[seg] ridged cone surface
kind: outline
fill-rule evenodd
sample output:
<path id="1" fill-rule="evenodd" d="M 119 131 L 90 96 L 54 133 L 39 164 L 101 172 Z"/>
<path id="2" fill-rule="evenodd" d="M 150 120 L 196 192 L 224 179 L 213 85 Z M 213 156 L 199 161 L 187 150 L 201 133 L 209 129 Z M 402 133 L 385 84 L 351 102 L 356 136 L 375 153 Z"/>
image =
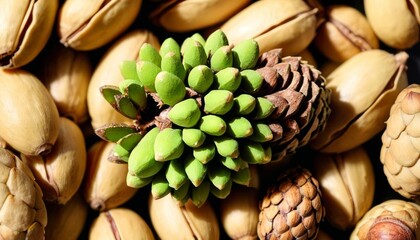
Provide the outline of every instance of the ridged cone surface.
<path id="1" fill-rule="evenodd" d="M 96 130 L 96 134 L 104 140 L 116 142 L 126 134 L 136 131 L 143 136 L 132 148 L 120 151 L 128 161 L 130 183 L 141 187 L 151 180 L 153 196 L 157 199 L 172 193 L 181 204 L 185 204 L 193 194 L 197 200 L 192 202 L 201 206 L 203 199 L 207 199 L 208 191 L 197 190 L 201 184 L 210 182 L 210 193 L 220 199 L 227 198 L 233 184 L 249 185 L 250 177 L 247 164 L 266 164 L 273 160 L 281 161 L 284 157 L 295 152 L 297 148 L 305 145 L 324 128 L 325 121 L 329 114 L 329 91 L 324 87 L 325 80 L 317 69 L 296 57 L 282 57 L 280 48 L 259 55 L 257 41 L 249 39 L 231 46 L 222 33 L 217 31 L 206 39 L 197 33 L 186 39 L 180 44 L 169 38 L 163 41 L 160 49 L 155 51 L 149 48 L 148 53 L 140 51 L 139 59 L 151 59 L 160 71 L 155 77 L 154 84 L 155 90 L 145 87 L 142 93 L 120 91 L 132 80 L 129 76 L 135 70 L 130 70 L 134 64 L 127 65 L 122 72 L 124 79 L 118 86 L 105 86 L 101 88 L 103 96 L 115 110 L 133 119 L 133 124 L 118 129 L 118 123 L 111 123 Z M 176 143 L 173 137 L 164 137 L 151 141 L 148 134 L 153 130 L 160 136 L 168 128 L 181 130 L 191 128 L 196 129 L 204 134 L 202 142 L 196 145 L 179 135 Z M 169 164 L 168 160 L 184 162 L 184 169 L 189 181 L 181 181 L 184 174 L 181 167 L 174 174 L 164 174 Z M 123 99 L 136 99 L 145 93 L 144 107 L 133 108 L 137 103 L 117 104 Z M 233 60 L 216 55 L 217 50 L 232 47 Z M 137 64 L 137 74 L 140 83 L 147 72 Z M 165 58 L 168 54 L 181 59 L 168 66 Z M 212 69 L 211 63 L 213 58 L 218 61 L 222 69 Z M 187 72 L 183 80 L 174 73 Z M 181 188 L 185 182 L 192 183 L 187 187 Z M 145 184 L 134 184 L 134 180 Z M 211 44 L 216 50 L 209 50 Z M 214 178 L 213 172 L 220 173 Z M 171 69 L 172 73 L 163 69 Z"/>
<path id="2" fill-rule="evenodd" d="M 1 189 L 0 224 L 0 238 L 5 239 L 43 239 L 47 222 L 47 214 L 45 205 L 42 196 L 42 192 L 40 187 L 35 181 L 34 177 L 30 170 L 18 157 L 8 150 L 0 148 L 0 183 Z"/>
<path id="3" fill-rule="evenodd" d="M 260 211 L 257 231 L 259 239 L 316 239 L 320 224 L 323 220 L 325 216 L 325 209 L 323 205 L 321 193 L 318 182 L 309 171 L 303 168 L 292 168 L 280 175 L 276 182 L 271 185 L 267 190 L 266 194 L 260 202 Z"/>
<path id="4" fill-rule="evenodd" d="M 401 91 L 391 109 L 389 118 L 386 122 L 386 128 L 382 135 L 382 146 L 380 154 L 380 158 L 383 168 L 385 174 L 391 187 L 404 197 L 417 200 L 420 196 L 420 132 L 419 128 L 420 122 L 420 85 L 416 84 L 412 84 Z"/>

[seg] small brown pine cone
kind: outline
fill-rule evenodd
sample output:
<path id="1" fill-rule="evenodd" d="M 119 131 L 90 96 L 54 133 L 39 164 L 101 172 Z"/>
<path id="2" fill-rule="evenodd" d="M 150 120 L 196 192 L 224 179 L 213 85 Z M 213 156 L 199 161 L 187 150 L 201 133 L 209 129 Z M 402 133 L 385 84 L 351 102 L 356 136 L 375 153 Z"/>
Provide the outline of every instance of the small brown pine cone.
<path id="1" fill-rule="evenodd" d="M 275 183 L 269 187 L 266 194 L 260 204 L 260 209 L 259 220 L 257 228 L 259 239 L 315 239 L 318 233 L 320 222 L 325 218 L 325 209 L 321 197 L 321 191 L 318 182 L 307 169 L 298 167 L 290 169 L 279 177 Z"/>
<path id="2" fill-rule="evenodd" d="M 272 141 L 273 157 L 273 161 L 282 159 L 286 156 L 295 152 L 297 148 L 305 145 L 317 135 L 321 131 L 325 128 L 326 121 L 330 114 L 330 90 L 325 87 L 325 79 L 315 67 L 302 60 L 301 57 L 281 57 L 281 49 L 275 49 L 270 51 L 263 53 L 259 60 L 256 70 L 263 76 L 264 80 L 263 85 L 258 93 L 274 103 L 275 107 L 274 111 L 270 116 L 269 125 L 274 135 Z"/>
<path id="3" fill-rule="evenodd" d="M 412 199 L 419 199 L 420 197 L 420 138 L 420 85 L 416 84 L 412 84 L 401 91 L 391 109 L 389 118 L 386 123 L 386 128 L 382 136 L 382 145 L 380 158 L 383 165 L 384 172 L 387 177 L 389 183 L 392 188 L 404 197 Z"/>

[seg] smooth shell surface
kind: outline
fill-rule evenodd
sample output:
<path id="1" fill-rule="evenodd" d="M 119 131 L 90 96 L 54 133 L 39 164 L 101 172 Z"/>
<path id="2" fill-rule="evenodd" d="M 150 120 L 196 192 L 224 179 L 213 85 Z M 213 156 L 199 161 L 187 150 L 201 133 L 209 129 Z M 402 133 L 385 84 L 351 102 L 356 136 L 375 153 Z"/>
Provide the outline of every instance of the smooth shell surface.
<path id="1" fill-rule="evenodd" d="M 41 81 L 32 74 L 24 70 L 18 69 L 8 70 L 0 69 L 0 104 L 0 120 L 0 135 L 9 145 L 18 151 L 26 155 L 35 155 L 46 154 L 50 152 L 58 137 L 59 131 L 59 113 L 51 95 Z"/>

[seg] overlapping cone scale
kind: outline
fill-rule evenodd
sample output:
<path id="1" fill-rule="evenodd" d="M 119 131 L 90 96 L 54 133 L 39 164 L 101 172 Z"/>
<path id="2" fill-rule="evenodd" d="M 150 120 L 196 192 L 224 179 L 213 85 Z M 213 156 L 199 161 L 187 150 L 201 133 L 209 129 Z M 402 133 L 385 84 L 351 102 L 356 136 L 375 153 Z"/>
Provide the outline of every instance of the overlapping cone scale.
<path id="1" fill-rule="evenodd" d="M 260 54 L 257 42 L 252 39 L 247 39 L 235 45 L 230 44 L 223 32 L 218 29 L 205 39 L 197 33 L 186 39 L 180 44 L 171 38 L 164 40 L 159 51 L 146 44 L 140 49 L 138 62 L 124 62 L 120 68 L 124 79 L 119 86 L 103 86 L 100 90 L 106 100 L 120 113 L 133 119 L 132 126 L 116 123 L 111 123 L 96 130 L 96 134 L 103 139 L 117 143 L 112 160 L 121 163 L 127 162 L 130 176 L 127 177 L 128 185 L 135 187 L 151 184 L 153 197 L 159 198 L 169 193 L 182 204 L 191 199 L 198 206 L 203 204 L 209 195 L 224 199 L 228 195 L 233 184 L 250 184 L 249 164 L 265 164 L 271 161 L 279 161 L 310 141 L 318 132 L 322 131 L 330 111 L 329 104 L 329 92 L 325 87 L 325 80 L 317 69 L 296 57 L 281 57 L 281 48 Z M 139 133 L 138 137 L 130 138 L 130 144 L 120 140 L 132 132 Z M 139 184 L 137 180 L 146 180 Z M 168 128 L 174 130 L 169 134 Z M 170 164 L 174 161 L 178 164 Z"/>

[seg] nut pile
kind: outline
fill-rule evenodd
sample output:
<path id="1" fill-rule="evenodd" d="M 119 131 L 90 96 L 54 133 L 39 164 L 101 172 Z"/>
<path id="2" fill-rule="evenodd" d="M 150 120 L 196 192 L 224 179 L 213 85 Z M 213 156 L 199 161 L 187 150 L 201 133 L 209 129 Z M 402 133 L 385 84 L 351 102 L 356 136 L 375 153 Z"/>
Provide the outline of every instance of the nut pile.
<path id="1" fill-rule="evenodd" d="M 366 239 L 420 239 L 419 217 L 420 213 L 420 133 L 420 6 L 419 1 L 371 0 L 356 1 L 332 0 L 240 0 L 236 1 L 186 0 L 92 0 L 1 1 L 0 54 L 0 167 L 1 172 L 0 239 Z"/>

